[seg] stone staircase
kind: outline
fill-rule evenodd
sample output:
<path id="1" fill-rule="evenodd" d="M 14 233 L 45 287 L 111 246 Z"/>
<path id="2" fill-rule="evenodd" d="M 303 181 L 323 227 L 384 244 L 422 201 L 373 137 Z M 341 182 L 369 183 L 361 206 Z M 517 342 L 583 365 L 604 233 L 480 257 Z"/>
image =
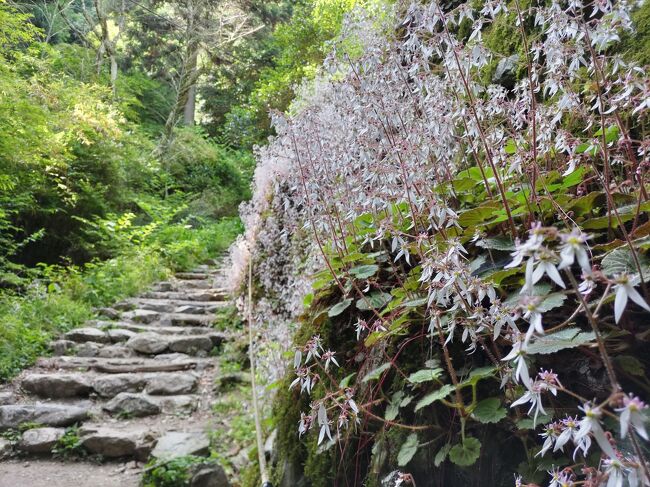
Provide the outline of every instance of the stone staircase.
<path id="1" fill-rule="evenodd" d="M 47 455 L 56 447 L 69 426 L 78 426 L 75 432 L 84 451 L 107 458 L 134 459 L 142 462 L 154 457 L 162 460 L 191 454 L 200 455 L 208 452 L 209 443 L 206 429 L 209 423 L 212 389 L 216 372 L 214 352 L 229 337 L 211 327 L 216 311 L 229 304 L 221 270 L 202 266 L 193 272 L 179 273 L 172 279 L 155 285 L 151 291 L 98 311 L 102 319 L 90 321 L 83 327 L 70 331 L 51 344 L 53 356 L 41 359 L 0 391 L 0 431 L 24 432 L 11 443 L 0 439 L 0 459 L 8 448 L 24 457 L 32 454 Z"/>

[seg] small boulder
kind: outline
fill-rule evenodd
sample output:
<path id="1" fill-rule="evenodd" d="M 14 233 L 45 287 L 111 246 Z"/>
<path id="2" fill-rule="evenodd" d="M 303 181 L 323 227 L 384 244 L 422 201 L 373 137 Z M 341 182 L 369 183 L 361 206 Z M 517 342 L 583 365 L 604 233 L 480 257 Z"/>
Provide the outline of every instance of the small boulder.
<path id="1" fill-rule="evenodd" d="M 0 392 L 0 405 L 6 405 L 14 403 L 15 399 L 15 396 L 13 392 L 9 391 L 3 391 L 5 392 Z"/>
<path id="2" fill-rule="evenodd" d="M 230 483 L 223 468 L 219 465 L 215 463 L 210 463 L 208 464 L 203 464 L 198 468 L 196 469 L 191 478 L 190 487 L 230 487 Z"/>
<path id="3" fill-rule="evenodd" d="M 114 458 L 135 455 L 138 446 L 136 435 L 130 433 L 113 430 L 109 428 L 95 428 L 97 429 L 83 430 L 80 431 L 81 436 L 81 445 L 86 449 L 92 453 L 101 455 L 108 458 Z"/>
<path id="4" fill-rule="evenodd" d="M 108 307 L 104 307 L 102 308 L 98 308 L 96 311 L 98 315 L 107 318 L 111 320 L 116 320 L 120 318 L 120 312 L 113 308 Z"/>
<path id="5" fill-rule="evenodd" d="M 48 426 L 69 426 L 75 423 L 84 421 L 88 416 L 88 409 L 69 405 L 39 404 L 29 404 L 27 405 L 10 405 L 0 406 L 0 430 L 5 429 L 17 429 L 21 424 L 29 422 L 36 423 Z"/>
<path id="6" fill-rule="evenodd" d="M 59 440 L 65 435 L 65 428 L 43 427 L 45 428 L 38 428 L 30 429 L 24 432 L 18 446 L 20 450 L 32 453 L 49 453 L 56 445 Z"/>
<path id="7" fill-rule="evenodd" d="M 209 454 L 209 440 L 207 435 L 202 432 L 168 432 L 159 439 L 155 447 L 151 453 L 152 456 L 159 459 L 168 460 L 189 455 L 204 456 Z"/>
<path id="8" fill-rule="evenodd" d="M 72 330 L 68 332 L 64 335 L 67 340 L 69 340 L 80 343 L 86 342 L 105 343 L 110 343 L 110 339 L 107 334 L 103 331 L 96 328 L 87 327 L 85 328 L 80 328 Z"/>
<path id="9" fill-rule="evenodd" d="M 126 342 L 131 338 L 136 335 L 136 332 L 130 330 L 118 328 L 114 328 L 106 330 L 106 332 L 112 342 L 115 343 Z"/>
<path id="10" fill-rule="evenodd" d="M 181 337 L 174 338 L 170 340 L 169 347 L 173 352 L 177 352 L 191 354 L 195 354 L 200 351 L 209 352 L 213 347 L 213 343 L 209 336 L 179 336 Z"/>
<path id="11" fill-rule="evenodd" d="M 178 373 L 176 374 L 157 374 L 151 377 L 147 382 L 146 391 L 148 394 L 159 395 L 169 395 L 186 394 L 192 392 L 196 387 L 198 383 L 198 378 L 196 375 L 189 373 Z"/>
<path id="12" fill-rule="evenodd" d="M 147 383 L 147 376 L 136 374 L 125 373 L 121 374 L 101 375 L 93 381 L 92 386 L 95 392 L 102 397 L 113 397 L 123 392 L 138 392 L 144 389 Z"/>
<path id="13" fill-rule="evenodd" d="M 90 383 L 84 376 L 77 374 L 31 374 L 22 379 L 21 384 L 22 389 L 26 391 L 42 397 L 51 398 L 85 397 L 90 393 L 91 389 Z"/>
<path id="14" fill-rule="evenodd" d="M 146 332 L 137 334 L 126 342 L 126 346 L 137 352 L 145 354 L 157 354 L 166 350 L 169 344 L 167 338 L 161 335 L 151 332 Z"/>
<path id="15" fill-rule="evenodd" d="M 49 347 L 52 352 L 53 356 L 59 356 L 66 355 L 70 351 L 74 349 L 77 343 L 71 340 L 60 339 L 62 340 L 57 340 L 50 343 Z"/>
<path id="16" fill-rule="evenodd" d="M 160 406 L 150 398 L 145 395 L 124 392 L 115 396 L 113 399 L 103 406 L 103 409 L 113 414 L 123 415 L 129 417 L 141 417 L 159 414 L 161 410 Z"/>
<path id="17" fill-rule="evenodd" d="M 136 310 L 125 312 L 122 316 L 124 319 L 133 321 L 134 322 L 148 324 L 154 322 L 160 318 L 160 313 L 151 310 L 141 309 L 134 309 Z"/>
<path id="18" fill-rule="evenodd" d="M 519 55 L 515 54 L 514 55 L 501 59 L 498 64 L 492 79 L 493 83 L 501 85 L 509 89 L 513 88 L 516 82 L 516 72 L 519 59 Z"/>

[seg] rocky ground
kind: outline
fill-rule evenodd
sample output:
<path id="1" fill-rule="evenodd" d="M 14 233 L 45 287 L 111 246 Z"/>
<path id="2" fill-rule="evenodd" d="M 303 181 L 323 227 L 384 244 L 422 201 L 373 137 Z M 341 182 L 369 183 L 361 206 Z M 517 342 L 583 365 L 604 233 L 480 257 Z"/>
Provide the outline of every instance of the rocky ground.
<path id="1" fill-rule="evenodd" d="M 143 295 L 117 303 L 113 308 L 98 310 L 102 317 L 67 333 L 51 345 L 53 356 L 41 359 L 0 391 L 0 465 L 0 487 L 139 486 L 144 464 L 152 458 L 163 462 L 181 456 L 207 454 L 210 448 L 208 433 L 217 419 L 212 412 L 213 388 L 218 369 L 215 353 L 231 337 L 214 329 L 212 324 L 219 310 L 229 305 L 220 270 L 203 266 L 193 272 L 178 274 L 169 281 L 159 283 Z M 192 486 L 228 486 L 224 471 L 213 465 L 213 471 L 197 474 Z"/>

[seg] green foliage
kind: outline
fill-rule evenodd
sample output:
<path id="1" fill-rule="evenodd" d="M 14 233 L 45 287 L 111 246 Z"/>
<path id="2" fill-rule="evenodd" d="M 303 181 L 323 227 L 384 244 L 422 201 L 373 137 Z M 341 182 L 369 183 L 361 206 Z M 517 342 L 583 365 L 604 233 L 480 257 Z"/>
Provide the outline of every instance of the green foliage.
<path id="1" fill-rule="evenodd" d="M 77 427 L 71 427 L 66 429 L 65 433 L 58 441 L 54 448 L 52 449 L 52 453 L 57 457 L 68 459 L 72 457 L 81 457 L 86 455 L 87 451 L 82 447 L 78 429 Z"/>
<path id="2" fill-rule="evenodd" d="M 191 470 L 195 468 L 206 461 L 204 457 L 190 456 L 184 456 L 168 461 L 159 461 L 154 459 L 146 467 L 142 482 L 144 487 L 189 487 L 191 478 Z"/>

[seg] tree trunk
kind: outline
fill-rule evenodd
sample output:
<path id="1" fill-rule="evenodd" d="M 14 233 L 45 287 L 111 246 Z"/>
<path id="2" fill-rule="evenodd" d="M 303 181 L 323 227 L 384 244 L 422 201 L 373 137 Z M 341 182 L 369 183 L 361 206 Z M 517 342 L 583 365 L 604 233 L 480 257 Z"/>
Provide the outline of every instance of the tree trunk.
<path id="1" fill-rule="evenodd" d="M 110 82 L 114 100 L 117 98 L 117 89 L 116 84 L 118 73 L 118 66 L 116 56 L 111 51 L 110 58 Z"/>
<path id="2" fill-rule="evenodd" d="M 196 84 L 193 84 L 190 88 L 188 94 L 187 100 L 184 109 L 183 117 L 183 121 L 184 125 L 189 126 L 194 125 L 195 119 L 196 92 Z"/>

